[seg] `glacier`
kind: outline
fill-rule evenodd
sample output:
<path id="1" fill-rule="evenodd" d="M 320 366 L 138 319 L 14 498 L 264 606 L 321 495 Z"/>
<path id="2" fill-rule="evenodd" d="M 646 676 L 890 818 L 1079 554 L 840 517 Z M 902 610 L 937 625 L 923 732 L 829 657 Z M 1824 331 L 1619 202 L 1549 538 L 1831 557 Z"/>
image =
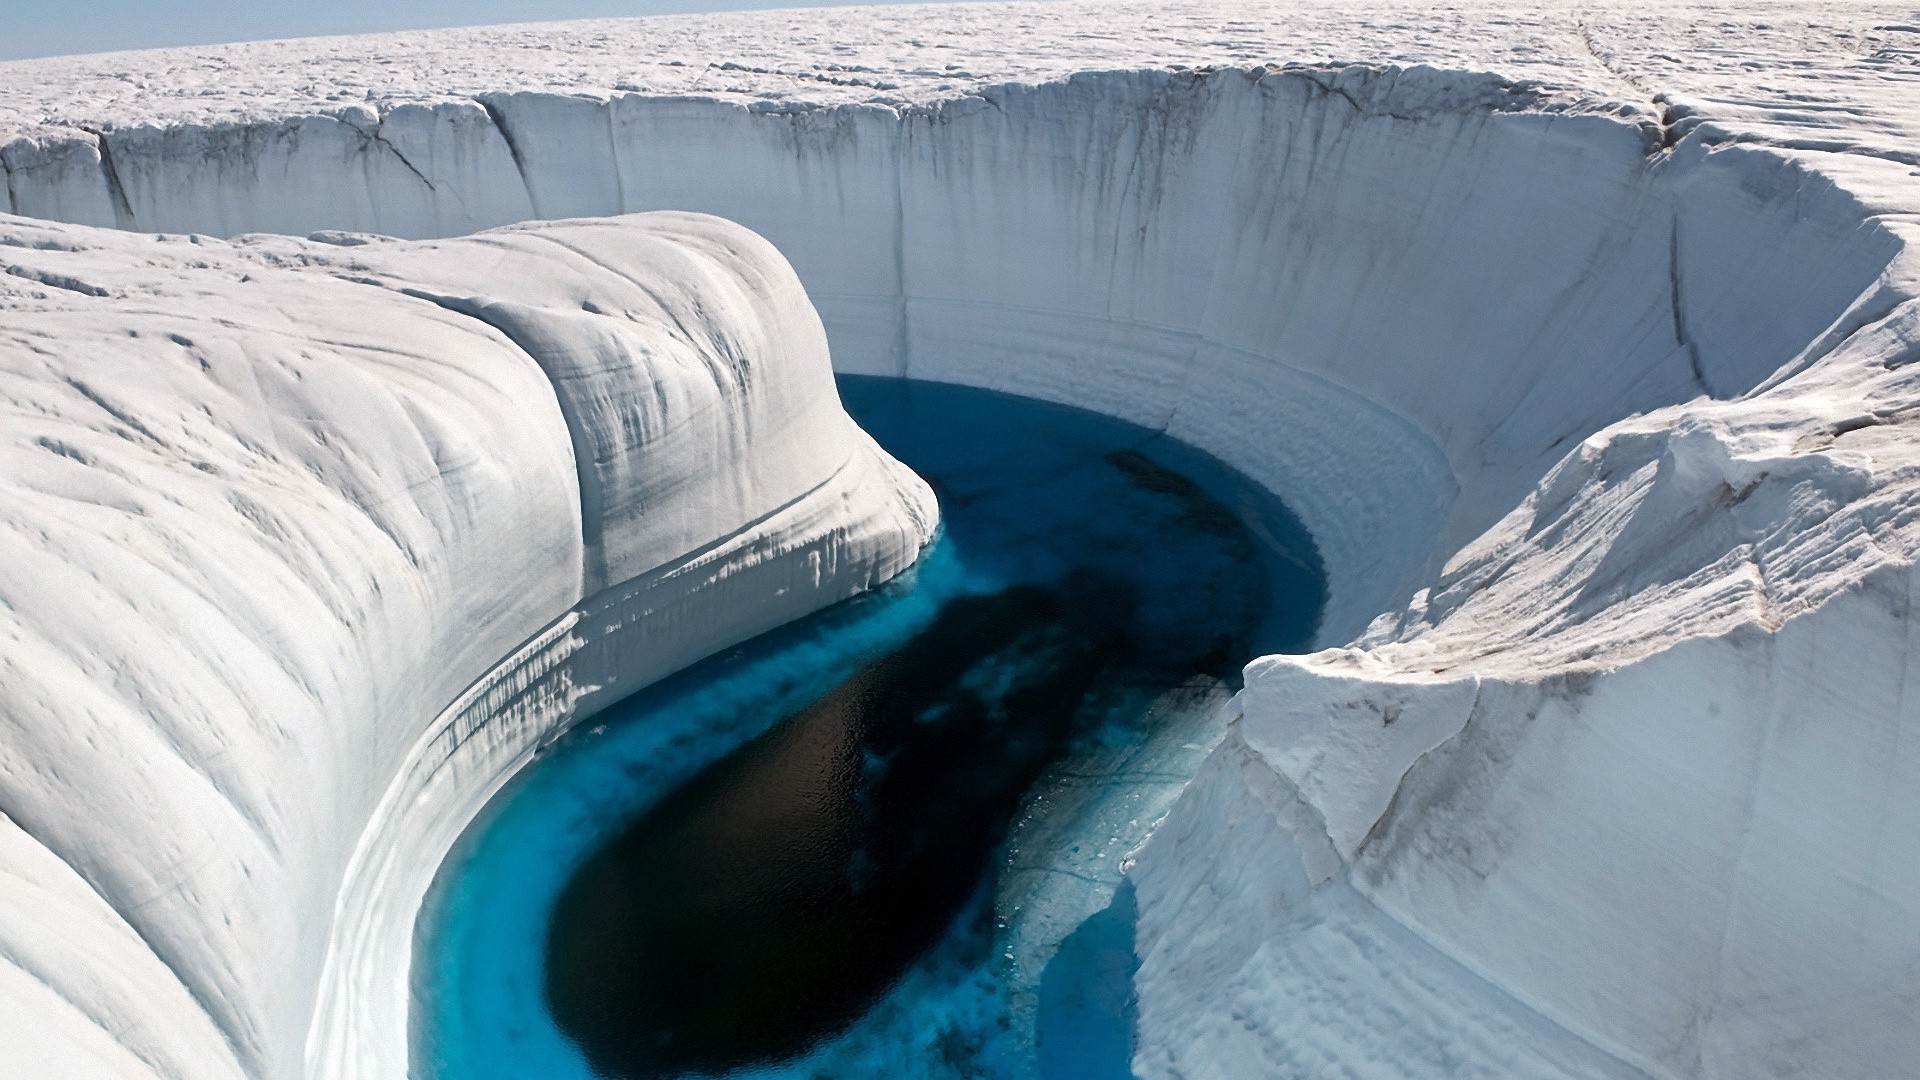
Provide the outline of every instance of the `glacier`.
<path id="1" fill-rule="evenodd" d="M 963 5 L 678 17 L 227 46 L 0 64 L 7 446 L 0 810 L 7 814 L 0 1037 L 38 1075 L 395 1077 L 404 1073 L 405 947 L 433 853 L 541 741 L 601 700 L 899 570 L 934 525 L 932 502 L 828 401 L 834 369 L 977 385 L 1106 412 L 1201 448 L 1279 494 L 1313 532 L 1330 579 L 1319 653 L 1255 661 L 1227 732 L 1153 837 L 1131 857 L 1140 1075 L 1891 1077 L 1920 1063 L 1920 720 L 1905 691 L 1915 554 L 1920 269 L 1908 247 L 1920 219 L 1920 31 L 1910 7 L 1870 2 L 1486 7 L 1250 2 Z M 654 424 L 717 399 L 737 405 L 734 428 L 673 429 L 653 459 Z M 730 363 L 769 348 L 789 381 L 725 383 Z"/>

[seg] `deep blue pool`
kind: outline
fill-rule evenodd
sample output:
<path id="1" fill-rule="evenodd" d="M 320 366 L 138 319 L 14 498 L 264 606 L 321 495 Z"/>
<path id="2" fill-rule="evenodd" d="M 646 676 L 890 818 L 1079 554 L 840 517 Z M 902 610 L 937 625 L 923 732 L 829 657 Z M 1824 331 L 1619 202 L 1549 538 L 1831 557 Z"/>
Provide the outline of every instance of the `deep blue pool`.
<path id="1" fill-rule="evenodd" d="M 1131 901 L 1118 869 L 1219 735 L 1217 710 L 1251 656 L 1308 647 L 1325 597 L 1325 580 L 1309 537 L 1283 504 L 1215 460 L 1147 430 L 1091 413 L 985 391 L 912 381 L 844 377 L 846 407 L 888 450 L 928 479 L 941 499 L 943 533 L 912 571 L 876 594 L 847 602 L 704 662 L 609 709 L 544 752 L 489 805 L 442 867 L 419 926 L 415 970 L 415 1072 L 448 1080 L 574 1080 L 591 1076 L 1098 1077 L 1124 1075 L 1130 1047 Z"/>

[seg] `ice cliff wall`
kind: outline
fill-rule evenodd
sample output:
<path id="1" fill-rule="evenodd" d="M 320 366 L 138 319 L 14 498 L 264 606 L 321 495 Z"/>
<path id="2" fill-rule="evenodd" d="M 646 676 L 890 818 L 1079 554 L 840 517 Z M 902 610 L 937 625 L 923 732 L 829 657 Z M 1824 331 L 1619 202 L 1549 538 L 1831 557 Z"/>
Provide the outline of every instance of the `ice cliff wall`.
<path id="1" fill-rule="evenodd" d="M 1911 11 L 1884 4 L 1622 7 L 1545 5 L 1464 12 L 1418 4 L 999 6 L 584 24 L 178 52 L 0 67 L 0 98 L 18 111 L 1 156 L 16 213 L 143 229 L 443 235 L 517 219 L 670 207 L 723 213 L 768 235 L 808 283 L 844 369 L 948 379 L 1068 401 L 1158 427 L 1220 455 L 1286 496 L 1315 531 L 1333 582 L 1323 655 L 1255 664 L 1234 733 L 1139 860 L 1140 1070 L 1151 1074 L 1450 1075 L 1885 1076 L 1911 1071 L 1920 1016 L 1920 869 L 1895 837 L 1916 815 L 1905 592 L 1913 564 L 1911 452 L 1916 114 Z M 368 1065 L 392 1047 L 393 1001 L 355 993 L 404 914 L 374 860 L 355 864 L 325 996 L 306 1048 L 316 1075 Z M 542 328 L 427 279 L 406 287 L 525 344 Z M 444 831 L 454 814 L 409 820 L 401 830 Z"/>
<path id="2" fill-rule="evenodd" d="M 761 231 L 795 262 L 829 327 L 840 369 L 954 379 L 1081 403 L 1173 432 L 1285 491 L 1320 538 L 1334 578 L 1326 641 L 1343 642 L 1407 593 L 1431 560 L 1479 534 L 1565 449 L 1612 419 L 1696 395 L 1742 393 L 1827 326 L 1878 273 L 1892 241 L 1835 242 L 1871 215 L 1792 159 L 1667 145 L 1705 121 L 1532 82 L 1419 68 L 1266 69 L 1084 73 L 1034 85 L 989 83 L 981 74 L 920 102 L 813 104 L 792 91 L 768 101 L 616 91 L 501 91 L 342 106 L 282 116 L 36 128 L 2 152 L 18 213 L 214 235 L 342 229 L 430 237 L 517 220 L 670 207 L 717 213 Z M 1285 444 L 1239 437 L 1250 422 L 1297 431 Z"/>
<path id="3" fill-rule="evenodd" d="M 5 497 L 0 499 L 0 839 L 9 851 L 0 887 L 0 1037 L 8 1076 L 299 1076 L 316 1010 L 335 1017 L 360 1053 L 379 1053 L 378 1033 L 352 1028 L 369 1008 L 404 1017 L 412 915 L 448 841 L 528 751 L 610 694 L 882 580 L 911 561 L 935 520 L 929 491 L 868 441 L 839 407 L 820 325 L 786 262 L 760 237 L 714 218 L 664 214 L 513 229 L 440 243 L 339 246 L 269 237 L 239 243 L 143 236 L 9 219 L 0 224 Z M 337 982 L 350 974 L 362 1014 L 336 1006 Z"/>

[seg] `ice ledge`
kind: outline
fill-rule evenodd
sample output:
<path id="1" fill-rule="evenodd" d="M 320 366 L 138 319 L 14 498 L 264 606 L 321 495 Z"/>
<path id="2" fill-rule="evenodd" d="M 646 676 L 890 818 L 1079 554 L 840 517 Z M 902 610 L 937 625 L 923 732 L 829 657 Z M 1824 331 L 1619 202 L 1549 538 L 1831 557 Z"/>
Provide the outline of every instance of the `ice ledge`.
<path id="1" fill-rule="evenodd" d="M 1412 930 L 1403 963 L 1439 965 L 1422 979 L 1484 981 L 1490 989 L 1457 993 L 1503 1006 L 1462 1025 L 1514 1025 L 1503 1042 L 1531 1053 L 1557 1041 L 1541 1020 L 1605 1051 L 1614 1065 L 1533 1063 L 1527 1075 L 1775 1076 L 1872 1077 L 1902 1074 L 1919 1058 L 1920 856 L 1896 839 L 1920 822 L 1920 711 L 1911 698 L 1913 597 L 1920 570 L 1920 477 L 1910 450 L 1920 406 L 1920 269 L 1909 252 L 1894 261 L 1854 314 L 1766 387 L 1738 401 L 1692 403 L 1620 422 L 1585 440 L 1511 513 L 1455 557 L 1404 613 L 1383 617 L 1355 647 L 1252 664 L 1231 737 L 1135 864 L 1144 939 L 1142 1064 L 1154 1072 L 1242 1067 L 1311 1040 L 1278 1004 L 1239 1003 L 1234 1025 L 1179 1012 L 1182 995 L 1217 998 L 1223 985 L 1285 1003 L 1315 980 L 1368 980 L 1368 967 L 1314 950 L 1329 933 L 1347 942 Z M 1295 876 L 1227 948 L 1199 929 L 1225 916 L 1177 915 L 1200 895 L 1249 904 L 1238 869 L 1181 850 L 1212 829 L 1248 836 L 1246 814 L 1270 823 L 1235 859 Z M 1445 1011 L 1390 982 L 1339 1010 L 1351 1046 L 1395 1039 L 1394 1026 Z M 1460 1048 L 1456 1075 L 1478 1075 L 1476 1051 Z"/>
<path id="2" fill-rule="evenodd" d="M 658 214 L 613 220 L 549 223 L 439 243 L 326 244 L 264 236 L 241 243 L 123 233 L 0 217 L 0 565 L 0 839 L 22 870 L 0 878 L 0 1026 L 9 1056 L 53 1076 L 286 1077 L 316 1068 L 403 1076 L 412 915 L 448 841 L 527 752 L 605 700 L 760 631 L 871 586 L 909 565 L 936 523 L 931 492 L 879 450 L 840 409 L 820 324 L 789 266 L 762 238 L 715 217 Z M 516 337 L 455 308 L 517 312 Z M 416 293 L 470 300 L 451 309 Z"/>

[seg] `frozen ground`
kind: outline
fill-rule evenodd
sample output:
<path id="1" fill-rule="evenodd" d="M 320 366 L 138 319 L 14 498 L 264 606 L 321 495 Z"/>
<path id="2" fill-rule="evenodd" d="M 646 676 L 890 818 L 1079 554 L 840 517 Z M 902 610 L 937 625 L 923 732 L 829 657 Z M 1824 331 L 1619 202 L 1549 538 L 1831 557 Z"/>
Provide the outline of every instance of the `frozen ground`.
<path id="1" fill-rule="evenodd" d="M 77 575 L 0 576 L 0 806 L 18 826 L 4 920 L 6 994 L 33 1005 L 0 1015 L 36 1063 L 108 1062 L 130 1076 L 395 1076 L 403 1005 L 389 976 L 411 889 L 394 853 L 441 846 L 513 756 L 566 717 L 507 690 L 542 681 L 559 633 L 511 652 L 531 625 L 437 667 L 441 601 L 497 589 L 451 569 L 376 609 L 408 646 L 398 668 L 325 665 L 329 681 L 276 697 L 252 668 L 233 706 L 156 688 L 188 667 L 164 647 L 214 659 L 242 655 L 162 599 L 200 574 L 217 612 L 255 610 L 268 631 L 304 610 L 270 588 L 267 560 L 188 568 L 195 547 L 150 574 L 90 514 L 159 521 L 104 480 L 159 430 L 127 397 L 148 400 L 164 354 L 210 378 L 264 379 L 249 352 L 271 329 L 311 353 L 341 347 L 314 299 L 368 274 L 408 281 L 409 319 L 477 315 L 519 345 L 579 305 L 566 283 L 594 269 L 545 265 L 511 274 L 529 317 L 462 299 L 488 271 L 461 245 L 417 246 L 355 234 L 457 235 L 526 218 L 704 209 L 774 242 L 826 325 L 836 369 L 966 382 L 1095 408 L 1167 432 L 1233 465 L 1284 497 L 1314 532 L 1331 580 L 1321 653 L 1251 667 L 1230 734 L 1131 867 L 1138 998 L 1134 1067 L 1145 1075 L 1893 1077 L 1920 1064 L 1920 706 L 1907 693 L 1920 461 L 1920 12 L 1894 5 L 1073 5 L 828 10 L 430 33 L 0 64 L 0 159 L 14 213 L 89 225 L 323 239 L 139 240 L 8 218 L 8 485 L 57 484 L 53 501 L 15 498 L 10 542 Z M 306 845 L 278 845 L 297 889 L 240 870 L 244 814 L 201 855 L 177 841 L 204 820 L 131 731 L 243 796 L 312 743 L 370 763 L 350 813 L 312 803 Z M 251 389 L 195 415 L 206 436 L 318 416 Z M 420 732 L 518 731 L 469 773 L 404 750 Z M 566 510 L 534 480 L 473 498 L 516 536 Z M 637 513 L 600 534 L 599 579 L 649 560 L 619 546 L 666 525 Z M 552 415 L 509 456 L 580 484 Z M 404 410 L 317 443 L 344 458 L 387 452 Z M 447 365 L 438 322 L 409 353 L 448 369 L 420 377 L 427 403 L 484 361 Z M 642 651 L 594 653 L 598 670 L 638 681 L 678 664 Z M 265 471 L 239 485 L 240 498 L 276 511 L 296 498 Z M 154 491 L 204 458 L 170 448 L 155 455 Z M 408 320 L 356 311 L 349 328 L 401 336 Z M 645 271 L 700 296 L 727 277 Z M 220 313 L 296 279 L 255 319 Z M 154 796 L 116 804 L 124 759 Z M 66 424 L 110 434 L 109 450 L 49 431 Z M 93 666 L 57 667 L 48 650 L 80 648 Z M 404 812 L 438 776 L 440 808 Z M 344 643 L 364 632 L 358 608 L 337 618 Z"/>

